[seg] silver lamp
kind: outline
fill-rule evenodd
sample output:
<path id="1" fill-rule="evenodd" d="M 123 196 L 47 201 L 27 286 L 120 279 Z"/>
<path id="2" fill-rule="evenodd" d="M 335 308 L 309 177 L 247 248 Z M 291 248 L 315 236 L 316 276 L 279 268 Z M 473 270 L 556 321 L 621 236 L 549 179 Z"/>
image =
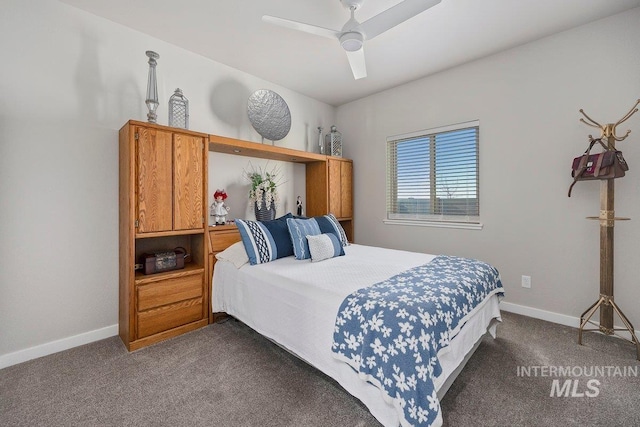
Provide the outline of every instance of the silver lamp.
<path id="1" fill-rule="evenodd" d="M 149 66 L 148 80 L 147 87 L 146 100 L 145 102 L 149 111 L 147 115 L 148 117 L 148 122 L 153 123 L 157 123 L 157 116 L 156 111 L 159 105 L 158 98 L 156 75 L 156 71 L 157 59 L 159 59 L 159 55 L 155 52 L 151 51 L 146 51 L 146 56 L 150 58 L 148 62 Z"/>

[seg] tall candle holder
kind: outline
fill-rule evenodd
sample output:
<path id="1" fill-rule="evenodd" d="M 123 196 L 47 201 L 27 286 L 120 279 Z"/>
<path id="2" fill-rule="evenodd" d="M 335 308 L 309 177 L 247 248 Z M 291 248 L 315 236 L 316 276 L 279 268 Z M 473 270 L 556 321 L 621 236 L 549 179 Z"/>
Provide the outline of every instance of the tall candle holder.
<path id="1" fill-rule="evenodd" d="M 146 55 L 149 59 L 148 63 L 149 65 L 148 81 L 147 85 L 146 100 L 145 102 L 149 111 L 147 115 L 149 123 L 157 123 L 157 116 L 156 111 L 159 105 L 157 88 L 156 71 L 157 59 L 159 59 L 159 55 L 155 52 L 151 51 L 145 51 Z"/>

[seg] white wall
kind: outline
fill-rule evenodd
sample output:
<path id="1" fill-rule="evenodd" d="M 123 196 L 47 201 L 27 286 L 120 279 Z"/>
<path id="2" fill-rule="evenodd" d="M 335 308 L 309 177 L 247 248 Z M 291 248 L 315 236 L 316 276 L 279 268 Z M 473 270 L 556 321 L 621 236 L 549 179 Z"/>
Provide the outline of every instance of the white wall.
<path id="1" fill-rule="evenodd" d="M 305 176 L 306 167 L 302 164 L 294 164 L 286 162 L 272 161 L 264 161 L 254 158 L 209 152 L 209 206 L 213 200 L 213 193 L 218 189 L 225 189 L 229 198 L 224 202 L 230 209 L 227 220 L 239 218 L 255 219 L 254 207 L 248 202 L 248 195 L 250 188 L 249 183 L 244 175 L 243 171 L 259 170 L 271 172 L 278 172 L 278 194 L 280 199 L 276 206 L 277 217 L 288 212 L 296 213 L 296 199 L 298 195 L 302 197 L 303 205 L 306 199 Z M 215 223 L 215 217 L 209 217 L 209 224 Z M 224 165 L 224 168 L 215 167 L 219 164 Z"/>
<path id="2" fill-rule="evenodd" d="M 575 317 L 597 299 L 599 294 L 599 224 L 584 218 L 599 214 L 599 186 L 597 182 L 577 183 L 571 198 L 567 198 L 571 160 L 586 148 L 588 135 L 598 131 L 579 122 L 581 108 L 601 123 L 615 122 L 627 112 L 640 96 L 640 8 L 513 49 L 339 107 L 337 123 L 345 141 L 345 155 L 354 159 L 355 238 L 359 243 L 480 258 L 495 264 L 501 272 L 508 302 Z M 481 231 L 385 225 L 385 137 L 467 121 L 480 120 L 480 210 L 484 227 Z M 633 220 L 615 224 L 615 299 L 638 329 L 640 325 L 640 252 L 636 249 L 640 236 L 640 118 L 639 113 L 619 127 L 618 135 L 633 130 L 627 140 L 618 144 L 632 168 L 626 177 L 616 181 L 616 214 Z M 521 275 L 532 276 L 532 289 L 525 289 L 520 286 Z"/>
<path id="3" fill-rule="evenodd" d="M 145 97 L 148 65 L 145 50 L 158 51 L 159 124 L 168 124 L 167 102 L 175 87 L 180 87 L 190 102 L 190 129 L 258 142 L 262 139 L 251 127 L 246 115 L 246 100 L 253 91 L 263 88 L 275 90 L 288 102 L 292 117 L 292 130 L 278 145 L 311 151 L 316 142 L 315 127 L 328 126 L 335 121 L 335 108 L 53 0 L 3 0 L 0 18 L 0 51 L 3 59 L 0 68 L 0 285 L 0 367 L 65 347 L 56 339 L 76 344 L 117 333 L 118 293 L 118 129 L 129 119 L 146 121 Z M 228 200 L 234 218 L 246 205 L 246 189 L 242 189 L 241 175 L 248 158 L 228 163 L 211 153 L 211 196 L 217 186 L 238 186 Z M 295 206 L 295 195 L 304 194 L 304 167 L 285 165 L 282 212 Z"/>

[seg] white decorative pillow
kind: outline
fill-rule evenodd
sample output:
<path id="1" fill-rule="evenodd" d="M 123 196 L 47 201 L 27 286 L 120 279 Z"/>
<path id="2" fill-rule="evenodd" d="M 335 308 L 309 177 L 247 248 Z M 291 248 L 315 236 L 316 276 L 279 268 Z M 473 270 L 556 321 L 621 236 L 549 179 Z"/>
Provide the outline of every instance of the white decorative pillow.
<path id="1" fill-rule="evenodd" d="M 307 235 L 307 239 L 312 262 L 320 261 L 339 256 L 345 255 L 342 245 L 338 237 L 333 233 L 325 233 L 317 235 Z"/>
<path id="2" fill-rule="evenodd" d="M 249 262 L 249 259 L 243 243 L 242 241 L 238 241 L 227 248 L 223 251 L 215 255 L 216 259 L 221 260 L 225 260 L 233 263 L 235 267 L 239 269 L 241 267 L 245 264 Z"/>

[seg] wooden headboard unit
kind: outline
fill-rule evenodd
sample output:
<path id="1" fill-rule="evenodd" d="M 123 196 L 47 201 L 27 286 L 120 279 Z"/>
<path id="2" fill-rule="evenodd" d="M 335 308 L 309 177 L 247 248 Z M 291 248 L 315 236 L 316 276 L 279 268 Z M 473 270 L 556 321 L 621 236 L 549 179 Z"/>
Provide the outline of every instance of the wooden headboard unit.
<path id="1" fill-rule="evenodd" d="M 215 135 L 209 135 L 208 150 L 214 152 L 280 161 L 306 164 L 306 215 L 311 216 L 323 215 L 331 211 L 338 219 L 345 230 L 348 239 L 353 242 L 352 173 L 352 164 L 351 160 L 277 146 L 246 141 Z M 235 225 L 214 226 L 208 229 L 208 270 L 211 287 L 214 267 L 216 261 L 215 254 L 225 249 L 234 243 L 241 240 L 240 235 Z M 209 323 L 213 322 L 213 314 L 210 309 Z M 215 160 L 209 165 L 216 167 Z M 214 289 L 210 288 L 210 296 Z"/>

